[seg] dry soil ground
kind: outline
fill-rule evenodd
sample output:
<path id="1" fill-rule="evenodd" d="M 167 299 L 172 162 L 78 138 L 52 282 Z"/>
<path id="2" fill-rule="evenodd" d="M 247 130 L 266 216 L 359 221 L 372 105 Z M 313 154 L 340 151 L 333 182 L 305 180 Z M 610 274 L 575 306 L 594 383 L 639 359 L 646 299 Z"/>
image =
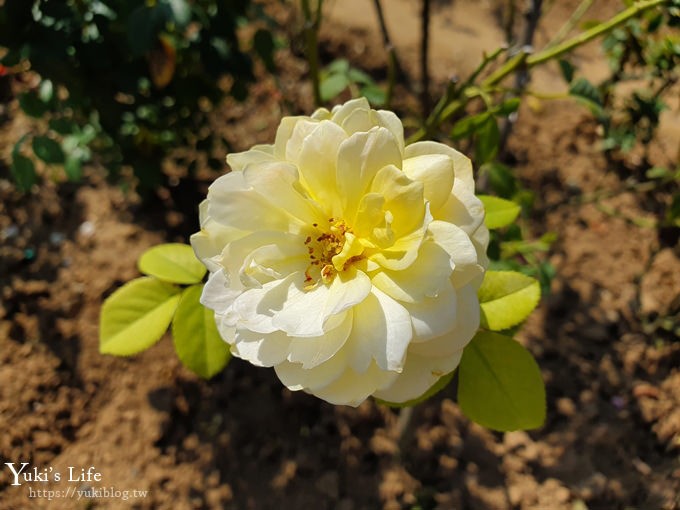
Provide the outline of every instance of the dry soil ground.
<path id="1" fill-rule="evenodd" d="M 135 359 L 121 359 L 99 355 L 97 323 L 102 300 L 121 284 L 137 275 L 135 261 L 144 249 L 163 240 L 184 241 L 196 228 L 193 211 L 166 200 L 143 206 L 103 180 L 96 169 L 90 169 L 87 186 L 48 182 L 26 195 L 18 195 L 8 183 L 6 163 L 12 143 L 27 126 L 14 101 L 6 105 L 0 126 L 0 298 L 0 458 L 62 473 L 62 482 L 13 486 L 9 469 L 0 469 L 0 509 L 64 508 L 211 509 L 402 509 L 551 510 L 680 509 L 680 341 L 654 328 L 657 320 L 677 314 L 680 273 L 678 241 L 630 219 L 655 219 L 654 211 L 640 194 L 619 191 L 624 177 L 610 168 L 597 148 L 597 129 L 587 111 L 566 100 L 523 109 L 508 147 L 523 183 L 537 195 L 535 213 L 522 221 L 533 235 L 555 232 L 558 238 L 548 256 L 558 272 L 549 294 L 518 337 L 536 355 L 548 389 L 548 420 L 539 431 L 496 434 L 471 423 L 460 414 L 452 387 L 425 404 L 415 414 L 412 433 L 400 452 L 397 442 L 398 413 L 367 401 L 357 409 L 331 406 L 312 397 L 283 389 L 271 370 L 255 368 L 237 360 L 211 381 L 199 380 L 178 363 L 169 337 Z M 463 75 L 478 61 L 481 52 L 503 41 L 492 1 L 435 2 L 432 55 L 434 87 L 452 73 Z M 281 94 L 270 79 L 263 78 L 244 105 L 227 104 L 215 116 L 215 129 L 222 129 L 236 150 L 269 140 L 284 109 L 279 103 L 280 94 L 302 111 L 309 111 L 309 86 L 304 80 L 305 63 L 292 51 L 279 55 Z M 344 56 L 373 73 L 385 63 L 369 0 L 330 1 L 321 34 L 325 59 Z M 416 77 L 417 2 L 387 0 L 387 18 L 406 68 Z M 66 490 L 70 488 L 121 491 L 89 500 L 31 497 L 30 489 Z M 538 31 L 539 44 L 560 25 L 577 1 L 554 2 Z M 603 61 L 597 43 L 577 52 L 577 61 L 590 75 L 602 72 Z M 80 471 L 94 465 L 101 481 L 67 482 L 68 466 Z M 560 86 L 556 68 L 536 73 L 534 85 L 547 88 Z M 617 10 L 619 2 L 596 2 L 592 16 L 601 19 Z M 672 116 L 667 117 L 666 142 L 678 144 Z M 207 179 L 191 197 L 198 201 Z M 133 490 L 149 492 L 135 498 Z"/>

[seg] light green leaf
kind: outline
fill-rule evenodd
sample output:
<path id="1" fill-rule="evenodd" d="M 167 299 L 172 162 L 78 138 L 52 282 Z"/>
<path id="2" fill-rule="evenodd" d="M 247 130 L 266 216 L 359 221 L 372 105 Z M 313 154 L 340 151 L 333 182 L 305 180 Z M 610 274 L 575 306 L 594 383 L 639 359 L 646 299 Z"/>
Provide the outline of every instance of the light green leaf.
<path id="1" fill-rule="evenodd" d="M 349 86 L 349 81 L 346 75 L 334 73 L 322 78 L 320 85 L 320 90 L 321 98 L 325 101 L 332 99 L 345 90 Z"/>
<path id="2" fill-rule="evenodd" d="M 222 339 L 216 327 L 213 311 L 203 306 L 199 301 L 203 285 L 194 285 L 184 290 L 172 323 L 173 342 L 179 358 L 185 366 L 201 377 L 208 379 L 222 370 L 230 359 L 229 345 Z"/>
<path id="3" fill-rule="evenodd" d="M 82 177 L 82 165 L 81 161 L 77 158 L 69 156 L 66 160 L 64 166 L 65 171 L 67 178 L 71 181 L 79 181 Z"/>
<path id="4" fill-rule="evenodd" d="M 411 407 L 421 403 L 429 399 L 444 389 L 451 381 L 455 373 L 455 369 L 448 374 L 441 377 L 421 396 L 411 400 L 401 403 L 395 403 L 386 401 L 379 399 L 374 399 L 379 403 L 390 407 L 397 408 Z"/>
<path id="5" fill-rule="evenodd" d="M 487 271 L 478 293 L 481 310 L 481 326 L 496 331 L 500 331 L 516 325 L 524 321 L 537 305 L 540 299 L 540 286 L 538 281 L 524 274 L 512 271 Z"/>
<path id="6" fill-rule="evenodd" d="M 371 104 L 377 106 L 385 104 L 386 100 L 386 91 L 377 85 L 368 85 L 361 87 L 359 92 L 361 96 L 365 97 Z"/>
<path id="7" fill-rule="evenodd" d="M 193 284 L 201 281 L 206 272 L 206 268 L 196 257 L 191 246 L 179 243 L 169 243 L 155 246 L 143 253 L 138 262 L 138 267 L 141 272 L 167 282 L 182 284 Z"/>
<path id="8" fill-rule="evenodd" d="M 524 430 L 540 427 L 544 422 L 546 413 L 545 388 L 538 365 L 532 355 L 516 341 L 509 337 L 491 332 L 479 332 L 465 349 L 459 366 L 458 391 L 458 402 L 463 413 L 473 421 L 485 427 L 500 431 Z"/>
<path id="9" fill-rule="evenodd" d="M 153 278 L 144 277 L 132 280 L 114 292 L 103 304 L 100 319 L 100 353 L 124 356 L 135 354 L 149 348 L 160 339 L 169 326 L 180 298 L 180 288 Z"/>
<path id="10" fill-rule="evenodd" d="M 486 210 L 485 223 L 488 229 L 494 229 L 501 228 L 513 223 L 519 214 L 521 207 L 517 204 L 511 201 L 488 195 L 478 195 Z"/>

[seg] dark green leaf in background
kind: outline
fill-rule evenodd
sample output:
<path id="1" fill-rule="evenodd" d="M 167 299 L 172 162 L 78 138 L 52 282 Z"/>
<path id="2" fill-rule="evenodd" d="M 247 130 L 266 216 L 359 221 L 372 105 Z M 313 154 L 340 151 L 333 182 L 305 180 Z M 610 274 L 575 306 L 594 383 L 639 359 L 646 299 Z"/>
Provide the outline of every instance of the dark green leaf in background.
<path id="1" fill-rule="evenodd" d="M 37 136 L 33 138 L 32 147 L 37 157 L 49 164 L 63 164 L 65 160 L 65 155 L 59 143 L 52 139 L 46 136 Z"/>
<path id="2" fill-rule="evenodd" d="M 29 191 L 32 186 L 37 183 L 37 176 L 33 162 L 28 158 L 18 153 L 13 154 L 10 170 L 13 177 L 20 191 L 25 192 Z"/>

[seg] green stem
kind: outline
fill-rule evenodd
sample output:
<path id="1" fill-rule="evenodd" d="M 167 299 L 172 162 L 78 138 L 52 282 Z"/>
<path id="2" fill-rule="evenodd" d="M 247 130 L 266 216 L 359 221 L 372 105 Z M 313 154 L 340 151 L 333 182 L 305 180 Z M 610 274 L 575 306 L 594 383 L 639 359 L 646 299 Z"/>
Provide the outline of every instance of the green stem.
<path id="1" fill-rule="evenodd" d="M 304 28 L 305 38 L 306 52 L 312 84 L 315 106 L 320 107 L 322 103 L 320 91 L 319 63 L 318 52 L 318 34 L 321 18 L 321 12 L 323 0 L 319 0 L 317 6 L 316 16 L 313 18 L 310 6 L 310 0 L 301 0 L 302 9 L 305 22 Z"/>
<path id="2" fill-rule="evenodd" d="M 565 42 L 544 50 L 527 58 L 526 65 L 531 67 L 559 57 L 588 42 L 610 31 L 619 25 L 638 15 L 644 11 L 649 9 L 666 3 L 670 3 L 670 0 L 646 0 L 637 3 L 615 16 L 610 20 L 600 24 L 584 32 Z"/>
<path id="3" fill-rule="evenodd" d="M 557 58 L 594 39 L 612 30 L 621 24 L 649 9 L 671 2 L 671 0 L 644 0 L 633 5 L 615 16 L 610 20 L 600 24 L 565 42 L 532 55 L 522 51 L 509 60 L 502 66 L 488 77 L 478 86 L 471 84 L 460 90 L 454 97 L 449 99 L 445 107 L 441 109 L 439 114 L 430 116 L 423 127 L 407 139 L 408 143 L 416 142 L 431 134 L 439 125 L 455 114 L 463 110 L 471 97 L 475 98 L 476 94 L 470 95 L 468 89 L 475 88 L 484 90 L 493 87 L 522 66 L 529 68 L 536 66 Z"/>
<path id="4" fill-rule="evenodd" d="M 594 0 L 582 0 L 582 1 L 574 12 L 564 25 L 559 29 L 557 34 L 553 38 L 546 46 L 546 49 L 554 46 L 563 40 L 567 35 L 577 24 L 594 2 Z"/>

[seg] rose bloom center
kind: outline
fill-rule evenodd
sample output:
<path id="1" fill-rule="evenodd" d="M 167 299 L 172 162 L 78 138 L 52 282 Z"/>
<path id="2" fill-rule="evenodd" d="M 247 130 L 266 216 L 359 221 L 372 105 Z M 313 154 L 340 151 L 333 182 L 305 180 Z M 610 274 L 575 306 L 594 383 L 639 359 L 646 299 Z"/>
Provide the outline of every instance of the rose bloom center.
<path id="1" fill-rule="evenodd" d="M 328 285 L 338 273 L 344 271 L 353 264 L 365 258 L 365 248 L 353 233 L 351 228 L 344 221 L 329 217 L 327 227 L 314 223 L 312 232 L 306 238 L 304 243 L 307 247 L 310 262 L 305 274 L 305 290 L 310 291 L 320 282 Z"/>

